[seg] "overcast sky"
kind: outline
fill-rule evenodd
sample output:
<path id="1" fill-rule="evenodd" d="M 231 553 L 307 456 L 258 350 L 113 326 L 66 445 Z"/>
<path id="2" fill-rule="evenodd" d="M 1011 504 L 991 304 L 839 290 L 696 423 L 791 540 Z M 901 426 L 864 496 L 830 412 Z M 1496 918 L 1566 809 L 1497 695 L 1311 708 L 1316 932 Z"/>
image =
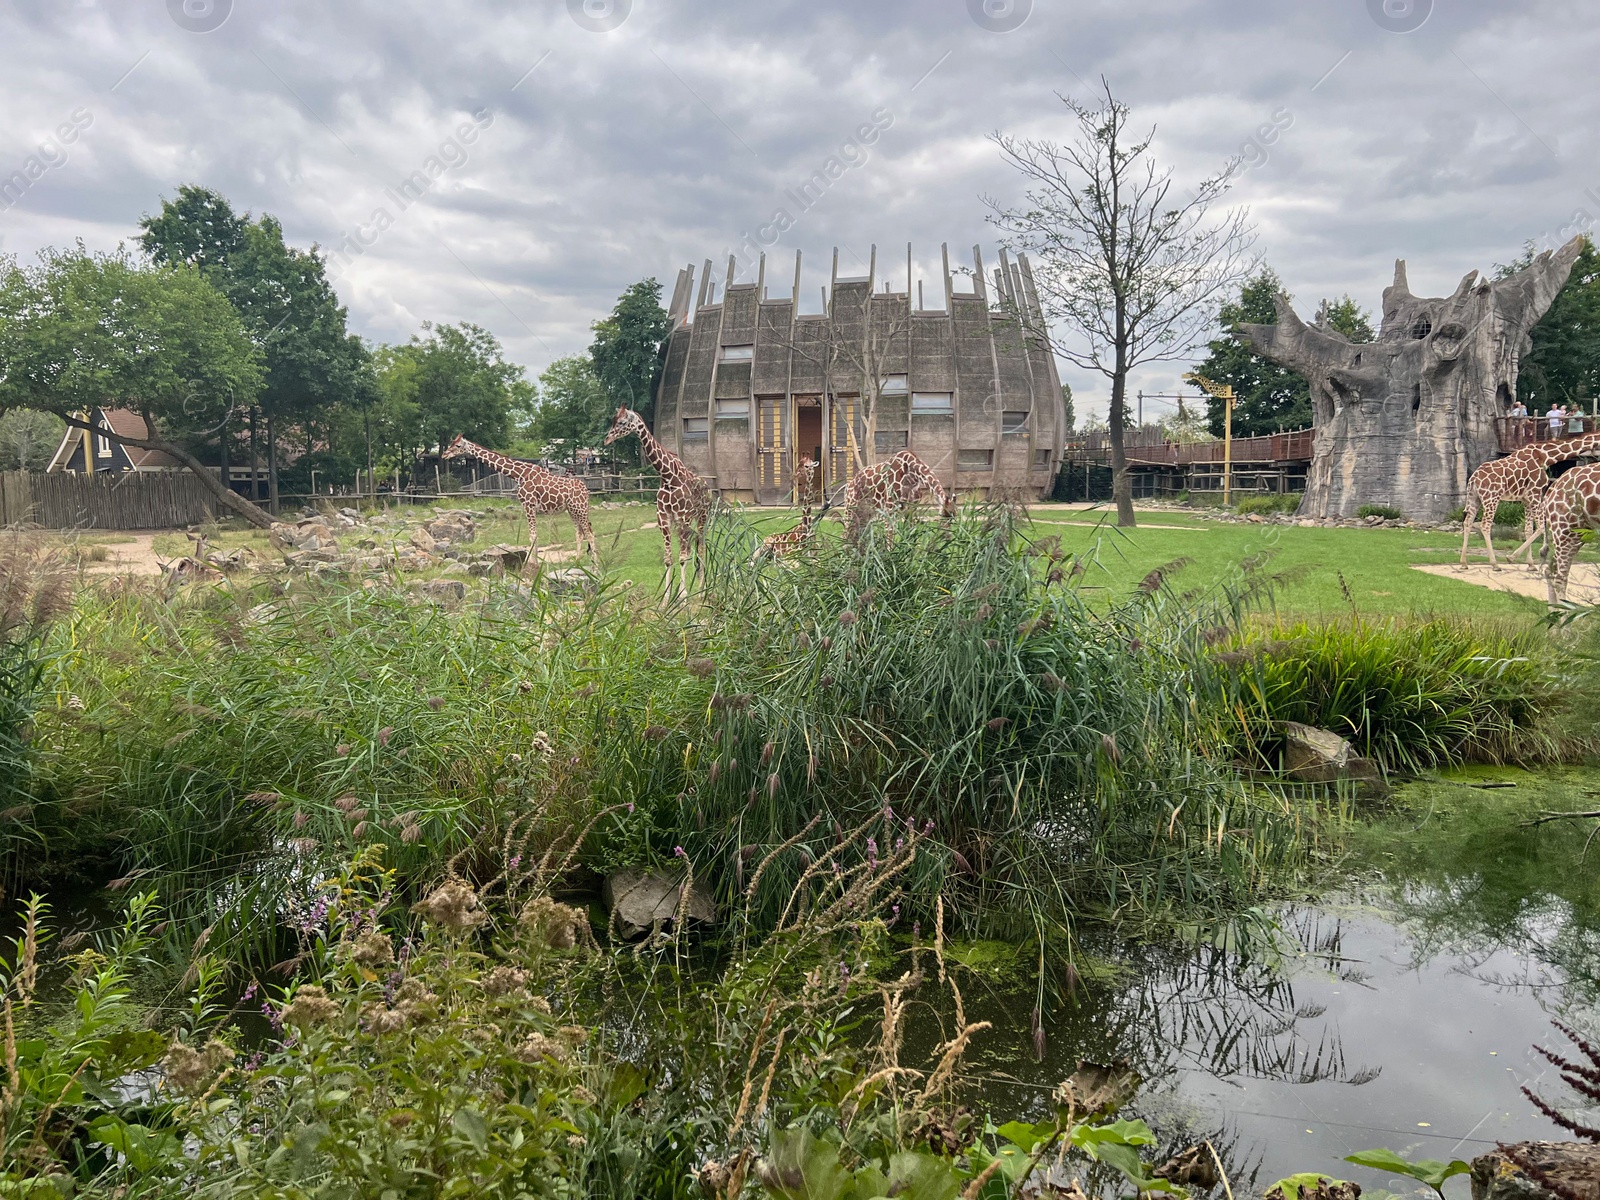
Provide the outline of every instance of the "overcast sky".
<path id="1" fill-rule="evenodd" d="M 5 107 L 0 177 L 25 168 L 31 155 L 51 164 L 14 203 L 0 200 L 0 249 L 26 259 L 47 244 L 112 248 L 182 182 L 217 188 L 240 209 L 277 215 L 294 244 L 361 248 L 336 260 L 337 286 L 359 333 L 403 341 L 426 321 L 472 321 L 490 328 L 530 373 L 589 344 L 589 328 L 629 282 L 654 274 L 669 293 L 678 267 L 735 252 L 784 209 L 795 221 L 769 248 L 768 285 L 788 289 L 796 248 L 805 252 L 804 310 L 817 310 L 835 245 L 843 274 L 862 274 L 873 242 L 890 279 L 904 279 L 906 242 L 934 297 L 941 241 L 964 263 L 976 242 L 994 254 L 982 196 L 1015 199 L 1019 186 L 986 136 L 994 131 L 1062 138 L 1070 134 L 1057 91 L 1088 99 L 1100 75 L 1158 133 L 1157 152 L 1187 185 L 1243 152 L 1252 163 L 1228 198 L 1252 209 L 1263 253 L 1308 316 L 1320 297 L 1348 293 L 1374 311 L 1397 256 L 1407 258 L 1414 292 L 1447 294 L 1466 271 L 1509 259 L 1525 242 L 1558 243 L 1577 218 L 1600 215 L 1600 125 L 1595 122 L 1600 21 L 1592 0 L 1230 0 L 1201 3 L 1062 0 L 305 0 L 0 0 Z M 786 196 L 870 123 L 881 131 L 818 202 L 804 212 Z M 1104 408 L 1105 380 L 1066 372 L 1084 407 Z M 1183 365 L 1144 370 L 1136 385 L 1172 391 Z M 431 165 L 438 179 L 414 202 L 393 190 Z M 1282 128 L 1271 146 L 1249 146 L 1261 125 Z"/>

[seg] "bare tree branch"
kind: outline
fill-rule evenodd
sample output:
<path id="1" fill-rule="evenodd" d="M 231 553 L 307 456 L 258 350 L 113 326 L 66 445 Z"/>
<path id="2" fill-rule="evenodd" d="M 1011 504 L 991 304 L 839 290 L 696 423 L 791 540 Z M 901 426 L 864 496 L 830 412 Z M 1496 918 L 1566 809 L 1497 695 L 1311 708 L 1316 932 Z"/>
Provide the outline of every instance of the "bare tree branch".
<path id="1" fill-rule="evenodd" d="M 1022 207 L 1009 208 L 986 196 L 990 217 L 1008 249 L 1031 256 L 1043 322 L 1001 297 L 1003 307 L 1067 363 L 1108 376 L 1113 387 L 1108 421 L 1119 526 L 1135 524 L 1123 442 L 1127 419 L 1126 382 L 1129 371 L 1142 364 L 1183 359 L 1204 339 L 1223 300 L 1255 269 L 1254 230 L 1243 208 L 1211 213 L 1229 188 L 1234 162 L 1201 182 L 1187 199 L 1175 198 L 1172 170 L 1159 168 L 1150 153 L 1155 127 L 1140 136 L 1129 133 L 1130 112 L 1102 77 L 1103 99 L 1093 108 L 1061 95 L 1077 126 L 1070 144 L 992 134 L 1003 156 L 1028 182 Z"/>

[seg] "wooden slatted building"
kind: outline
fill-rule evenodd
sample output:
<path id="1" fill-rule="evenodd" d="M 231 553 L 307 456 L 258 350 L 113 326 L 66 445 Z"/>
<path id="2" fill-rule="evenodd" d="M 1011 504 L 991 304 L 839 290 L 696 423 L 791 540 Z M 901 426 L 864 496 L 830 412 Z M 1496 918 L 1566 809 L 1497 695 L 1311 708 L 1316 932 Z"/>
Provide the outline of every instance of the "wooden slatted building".
<path id="1" fill-rule="evenodd" d="M 798 460 L 808 455 L 823 464 L 823 487 L 834 494 L 862 467 L 908 447 L 926 461 L 945 485 L 958 492 L 1034 499 L 1049 495 L 1061 460 L 1065 413 L 1056 364 L 1042 336 L 1043 318 L 1028 261 L 1004 256 L 987 280 L 979 247 L 973 247 L 973 271 L 959 291 L 943 249 L 943 307 L 924 307 L 919 284 L 913 297 L 909 246 L 905 291 L 896 291 L 878 277 L 876 248 L 866 277 L 840 278 L 837 249 L 821 313 L 801 313 L 799 253 L 791 292 L 775 298 L 768 295 L 764 254 L 754 283 L 735 283 L 736 260 L 730 256 L 719 296 L 707 259 L 696 291 L 693 265 L 680 270 L 670 307 L 671 327 L 655 401 L 654 435 L 727 498 L 766 504 L 790 503 Z"/>

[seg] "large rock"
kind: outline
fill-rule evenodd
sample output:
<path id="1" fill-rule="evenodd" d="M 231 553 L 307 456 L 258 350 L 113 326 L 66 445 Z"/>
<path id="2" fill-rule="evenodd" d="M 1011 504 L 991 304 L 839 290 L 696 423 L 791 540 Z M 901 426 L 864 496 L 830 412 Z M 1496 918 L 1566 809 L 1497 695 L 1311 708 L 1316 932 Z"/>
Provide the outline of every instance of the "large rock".
<path id="1" fill-rule="evenodd" d="M 432 520 L 426 523 L 423 528 L 436 540 L 448 544 L 471 542 L 476 536 L 476 523 L 469 513 L 457 510 L 447 510 L 439 514 Z"/>
<path id="2" fill-rule="evenodd" d="M 1279 726 L 1283 739 L 1283 769 L 1286 777 L 1299 782 L 1333 782 L 1340 779 L 1349 779 L 1381 785 L 1382 775 L 1375 761 L 1358 755 L 1350 742 L 1334 732 L 1286 720 Z"/>
<path id="3" fill-rule="evenodd" d="M 1550 1176 L 1562 1190 L 1561 1195 L 1579 1200 L 1600 1200 L 1600 1145 L 1535 1141 L 1513 1144 L 1506 1147 Z M 1543 1186 L 1497 1149 L 1471 1160 L 1471 1200 L 1557 1200 L 1557 1195 Z"/>
<path id="4" fill-rule="evenodd" d="M 1576 236 L 1558 251 L 1542 253 L 1526 268 L 1499 281 L 1481 279 L 1471 270 L 1448 298 L 1419 298 L 1409 292 L 1404 260 L 1397 261 L 1394 283 L 1383 292 L 1381 330 L 1376 343 L 1354 344 L 1330 328 L 1303 324 L 1282 294 L 1277 299 L 1277 324 L 1239 324 L 1234 335 L 1257 353 L 1304 376 L 1310 384 L 1315 435 L 1301 515 L 1313 517 L 1352 516 L 1362 504 L 1388 504 L 1415 518 L 1438 519 L 1463 505 L 1470 472 L 1500 452 L 1495 423 L 1515 397 L 1519 358 L 1532 347 L 1528 334 L 1565 283 L 1583 243 Z"/>
<path id="5" fill-rule="evenodd" d="M 602 899 L 612 915 L 613 923 L 625 936 L 634 937 L 672 923 L 676 918 L 682 897 L 682 876 L 673 877 L 663 873 L 623 869 L 609 876 L 603 884 Z M 690 919 L 707 923 L 715 922 L 716 909 L 705 892 L 690 886 L 686 915 Z"/>
<path id="6" fill-rule="evenodd" d="M 465 598 L 467 588 L 463 580 L 444 578 L 417 582 L 412 585 L 413 589 L 425 599 L 433 603 L 448 604 L 458 603 Z"/>

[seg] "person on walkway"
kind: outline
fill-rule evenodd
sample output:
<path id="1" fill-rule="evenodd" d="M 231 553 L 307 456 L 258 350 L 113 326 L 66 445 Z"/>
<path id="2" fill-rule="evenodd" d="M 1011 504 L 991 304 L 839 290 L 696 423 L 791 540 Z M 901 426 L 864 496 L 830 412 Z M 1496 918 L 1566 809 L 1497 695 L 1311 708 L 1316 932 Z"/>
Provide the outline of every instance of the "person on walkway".
<path id="1" fill-rule="evenodd" d="M 1548 437 L 1555 440 L 1561 436 L 1566 414 L 1563 407 L 1558 403 L 1552 405 L 1546 414 L 1546 418 L 1548 426 Z"/>

